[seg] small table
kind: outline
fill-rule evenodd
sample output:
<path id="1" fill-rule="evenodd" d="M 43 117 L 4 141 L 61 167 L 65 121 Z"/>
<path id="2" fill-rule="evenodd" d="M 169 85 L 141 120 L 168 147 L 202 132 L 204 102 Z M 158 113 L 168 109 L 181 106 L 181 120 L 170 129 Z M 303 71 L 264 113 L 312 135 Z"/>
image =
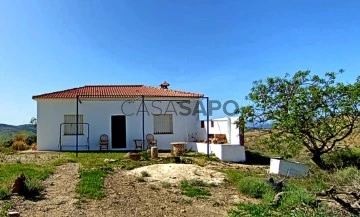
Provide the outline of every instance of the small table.
<path id="1" fill-rule="evenodd" d="M 171 151 L 174 156 L 179 156 L 185 153 L 185 144 L 187 144 L 187 142 L 172 142 L 170 143 L 172 146 Z"/>
<path id="2" fill-rule="evenodd" d="M 143 140 L 141 139 L 134 139 L 135 146 L 135 150 L 137 150 L 139 148 L 141 150 L 143 150 Z"/>

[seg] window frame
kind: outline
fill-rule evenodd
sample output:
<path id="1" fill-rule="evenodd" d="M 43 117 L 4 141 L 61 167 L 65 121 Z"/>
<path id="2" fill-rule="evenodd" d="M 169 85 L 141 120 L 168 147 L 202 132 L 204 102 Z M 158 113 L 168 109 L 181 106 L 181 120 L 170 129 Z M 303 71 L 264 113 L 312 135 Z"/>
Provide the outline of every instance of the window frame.
<path id="1" fill-rule="evenodd" d="M 153 117 L 153 134 L 156 135 L 161 135 L 174 134 L 174 129 L 173 118 L 173 114 L 154 114 Z M 168 124 L 170 125 L 170 128 L 168 132 L 157 132 L 155 131 L 160 131 L 156 129 L 156 125 L 159 124 L 155 121 L 159 121 L 161 120 L 156 120 L 156 117 L 160 117 L 161 116 L 168 116 L 170 119 Z"/>
<path id="2" fill-rule="evenodd" d="M 64 114 L 63 118 L 64 122 L 63 121 L 64 129 L 63 135 L 65 136 L 84 135 L 84 116 L 83 114 L 79 114 L 78 117 L 78 122 L 79 126 L 78 130 L 78 134 L 76 134 L 76 114 Z M 69 120 L 73 120 L 74 121 L 69 121 Z"/>

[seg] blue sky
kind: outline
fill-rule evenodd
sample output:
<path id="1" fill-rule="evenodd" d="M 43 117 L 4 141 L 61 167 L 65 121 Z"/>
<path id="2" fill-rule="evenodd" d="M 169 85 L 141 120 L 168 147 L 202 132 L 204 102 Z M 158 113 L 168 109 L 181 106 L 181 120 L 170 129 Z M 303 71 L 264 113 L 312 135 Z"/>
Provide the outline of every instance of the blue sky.
<path id="1" fill-rule="evenodd" d="M 143 84 L 156 86 L 165 80 L 171 84 L 170 88 L 203 93 L 213 99 L 226 100 L 231 99 L 245 105 L 244 97 L 249 91 L 254 80 L 309 69 L 314 73 L 319 74 L 344 68 L 346 72 L 339 77 L 342 81 L 353 82 L 360 73 L 360 0 L 335 1 L 331 0 L 274 1 L 244 0 L 180 0 L 99 0 L 95 1 L 83 0 L 36 1 L 32 0 L 0 0 L 0 97 L 2 101 L 0 108 L 0 123 L 17 124 L 28 123 L 31 117 L 36 116 L 36 102 L 31 99 L 33 95 L 91 84 Z M 223 115 L 219 111 L 216 116 Z"/>

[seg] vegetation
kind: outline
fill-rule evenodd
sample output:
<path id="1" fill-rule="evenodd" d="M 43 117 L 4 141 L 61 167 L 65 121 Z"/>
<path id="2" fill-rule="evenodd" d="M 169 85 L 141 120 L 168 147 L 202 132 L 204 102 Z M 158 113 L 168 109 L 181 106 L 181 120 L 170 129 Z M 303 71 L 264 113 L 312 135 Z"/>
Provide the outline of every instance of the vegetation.
<path id="1" fill-rule="evenodd" d="M 0 217 L 5 217 L 9 216 L 7 214 L 7 210 L 11 209 L 12 207 L 13 209 L 13 205 L 12 202 L 6 201 L 2 207 L 1 206 L 0 213 Z"/>
<path id="2" fill-rule="evenodd" d="M 150 174 L 146 171 L 142 171 L 141 174 L 142 177 L 150 177 Z"/>
<path id="3" fill-rule="evenodd" d="M 42 165 L 34 164 L 13 163 L 9 164 L 0 164 L 0 199 L 4 199 L 8 197 L 11 192 L 10 190 L 14 181 L 19 175 L 23 173 L 27 178 L 27 185 L 32 192 L 35 193 L 38 191 L 41 191 L 42 188 L 40 184 L 39 184 L 41 180 L 45 180 L 50 174 L 54 172 L 55 166 L 51 164 L 46 164 Z"/>
<path id="4" fill-rule="evenodd" d="M 268 137 L 264 138 L 264 142 L 281 154 L 285 157 L 291 157 L 298 154 L 301 147 L 305 147 L 311 153 L 313 162 L 323 169 L 333 169 L 332 165 L 328 164 L 322 159 L 322 155 L 331 152 L 340 142 L 350 135 L 355 129 L 359 127 L 360 119 L 360 77 L 352 84 L 336 83 L 336 73 L 326 73 L 325 78 L 310 75 L 310 71 L 299 71 L 291 78 L 287 75 L 283 78 L 277 77 L 273 78 L 269 78 L 265 81 L 260 80 L 254 82 L 254 86 L 247 98 L 253 102 L 252 106 L 243 107 L 237 111 L 247 122 L 257 124 L 272 122 Z"/>
<path id="5" fill-rule="evenodd" d="M 261 199 L 261 203 L 239 203 L 236 207 L 236 209 L 229 211 L 229 216 L 237 217 L 238 216 L 344 216 L 344 211 L 337 209 L 330 209 L 324 204 L 316 202 L 315 192 L 326 189 L 333 183 L 339 184 L 339 186 L 349 185 L 351 179 L 359 180 L 360 176 L 359 172 L 354 173 L 354 169 L 347 168 L 347 169 L 336 172 L 332 174 L 327 173 L 320 170 L 319 173 L 303 178 L 291 178 L 285 179 L 285 186 L 280 190 L 283 192 L 281 199 L 276 204 L 275 202 L 276 194 L 280 191 L 269 184 L 264 176 L 264 171 L 259 170 L 255 171 L 227 170 L 225 171 L 228 177 L 228 180 L 237 187 L 241 193 L 248 195 L 251 197 Z"/>
<path id="6" fill-rule="evenodd" d="M 103 190 L 103 181 L 105 177 L 106 173 L 106 171 L 98 169 L 96 170 L 85 170 L 81 171 L 80 176 L 80 181 L 77 187 L 77 193 L 84 197 L 92 199 L 98 199 L 103 198 L 105 194 Z"/>
<path id="7" fill-rule="evenodd" d="M 182 180 L 180 184 L 180 187 L 182 191 L 182 195 L 183 194 L 190 197 L 204 197 L 209 196 L 211 195 L 209 191 L 203 187 L 208 186 L 207 184 L 199 180 Z"/>
<path id="8" fill-rule="evenodd" d="M 0 144 L 2 144 L 7 141 L 11 140 L 15 135 L 20 133 L 24 133 L 29 136 L 31 135 L 35 135 L 36 133 L 36 126 L 32 125 L 33 124 L 28 124 L 16 126 L 8 125 L 4 124 L 0 124 Z"/>
<path id="9" fill-rule="evenodd" d="M 171 185 L 169 182 L 165 181 L 161 183 L 162 187 L 166 189 L 168 189 L 172 186 Z"/>

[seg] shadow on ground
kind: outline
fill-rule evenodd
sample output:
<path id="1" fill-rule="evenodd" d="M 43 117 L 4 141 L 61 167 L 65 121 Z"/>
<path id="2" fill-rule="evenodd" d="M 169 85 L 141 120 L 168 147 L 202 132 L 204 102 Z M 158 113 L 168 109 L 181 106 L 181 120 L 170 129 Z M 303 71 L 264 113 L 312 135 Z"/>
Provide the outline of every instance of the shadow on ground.
<path id="1" fill-rule="evenodd" d="M 246 153 L 246 164 L 253 165 L 270 165 L 270 157 L 262 155 L 262 154 L 252 151 L 246 150 L 245 155 Z"/>

